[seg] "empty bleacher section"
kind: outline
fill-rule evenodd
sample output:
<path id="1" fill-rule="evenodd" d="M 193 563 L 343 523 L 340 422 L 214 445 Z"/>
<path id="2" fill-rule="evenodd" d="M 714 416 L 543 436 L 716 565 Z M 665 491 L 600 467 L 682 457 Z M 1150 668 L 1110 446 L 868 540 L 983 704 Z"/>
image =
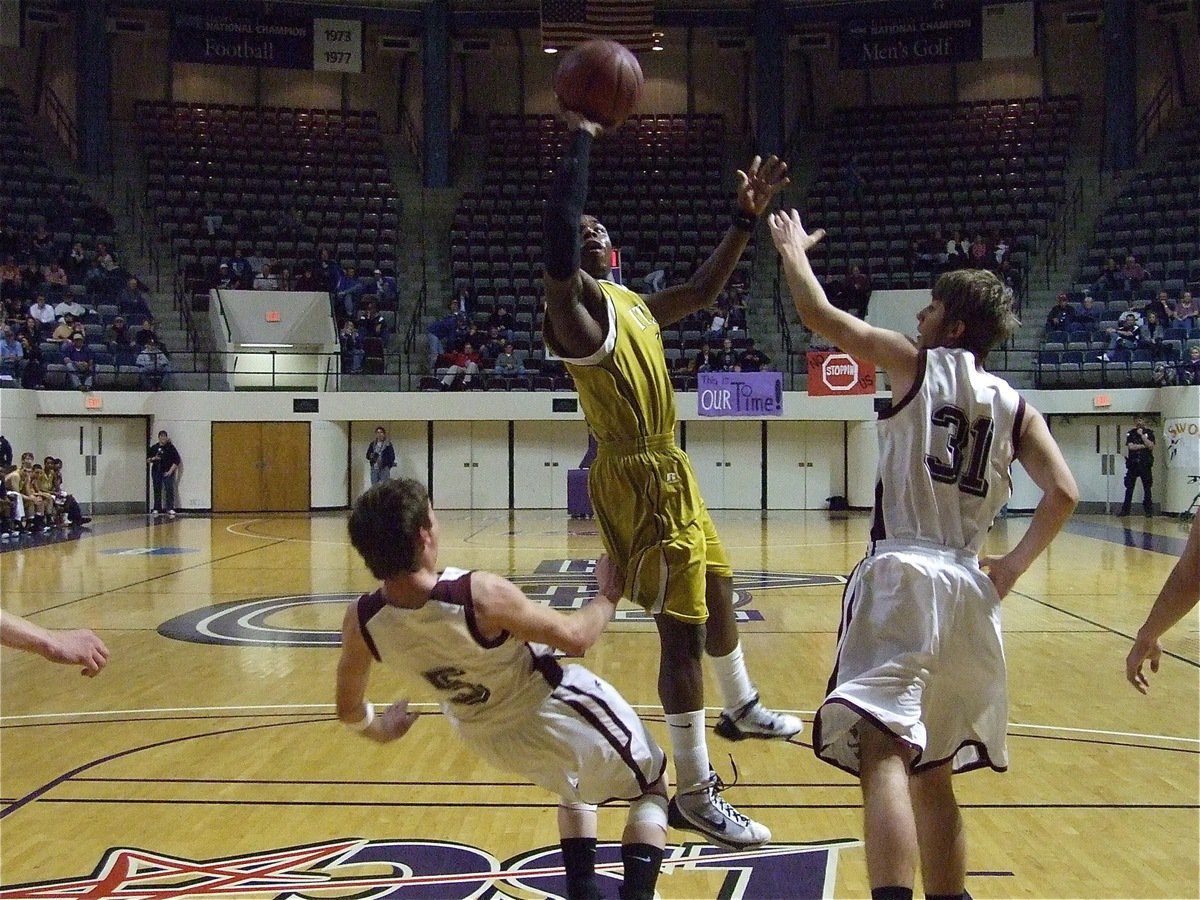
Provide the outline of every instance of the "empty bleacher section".
<path id="1" fill-rule="evenodd" d="M 588 211 L 605 224 L 619 253 L 623 283 L 642 293 L 652 292 L 646 277 L 661 271 L 661 286 L 685 281 L 721 240 L 729 225 L 733 202 L 726 183 L 724 122 L 720 115 L 647 115 L 634 117 L 593 145 Z M 491 144 L 480 190 L 465 193 L 455 215 L 449 244 L 455 295 L 465 294 L 472 317 L 482 328 L 499 306 L 512 313 L 514 354 L 522 360 L 528 374 L 514 379 L 490 379 L 491 388 L 569 389 L 570 383 L 560 364 L 546 361 L 541 338 L 541 258 L 543 202 L 568 137 L 563 123 L 552 116 L 497 115 L 490 120 Z M 677 389 L 695 387 L 689 367 L 704 338 L 708 319 L 699 315 L 663 330 L 665 350 Z M 753 261 L 753 243 L 739 264 L 732 282 L 747 285 Z M 421 381 L 424 389 L 439 389 L 445 371 L 433 360 L 437 371 Z M 731 334 L 739 350 L 749 344 L 745 328 Z M 430 319 L 444 311 L 427 310 Z"/>
<path id="2" fill-rule="evenodd" d="M 370 293 L 369 277 L 375 268 L 394 273 L 400 214 L 375 111 L 249 107 L 226 104 L 143 102 L 137 107 L 145 165 L 146 198 L 163 241 L 168 242 L 180 273 L 182 296 L 206 303 L 208 290 L 218 283 L 219 264 L 239 251 L 242 257 L 271 260 L 275 276 L 294 278 L 315 266 L 323 248 L 343 271 L 352 266 L 363 279 L 364 297 Z M 395 330 L 396 299 L 376 298 Z"/>
<path id="3" fill-rule="evenodd" d="M 1191 347 L 1200 347 L 1200 323 L 1194 315 L 1194 301 L 1180 309 L 1178 303 L 1185 294 L 1200 292 L 1200 173 L 1194 162 L 1200 152 L 1200 117 L 1193 112 L 1175 129 L 1159 137 L 1160 151 L 1151 154 L 1100 218 L 1090 247 L 1083 253 L 1069 299 L 1073 317 L 1063 329 L 1048 321 L 1038 356 L 1039 379 L 1042 384 L 1068 386 L 1148 386 L 1173 377 L 1181 381 L 1192 377 L 1185 372 Z M 1137 330 L 1113 338 L 1123 313 L 1137 312 Z M 1080 315 L 1084 295 L 1092 297 L 1089 315 Z M 1156 327 L 1147 322 L 1149 310 L 1155 312 Z"/>
<path id="4" fill-rule="evenodd" d="M 0 300 L 3 306 L 4 328 L 22 348 L 19 360 L 14 352 L 0 355 L 0 386 L 68 388 L 74 380 L 63 354 L 72 332 L 83 333 L 82 349 L 66 355 L 89 360 L 88 385 L 97 388 L 138 387 L 141 379 L 131 338 L 151 313 L 139 284 L 130 289 L 119 249 L 114 246 L 114 221 L 108 210 L 92 198 L 74 178 L 56 174 L 47 163 L 47 152 L 38 144 L 12 91 L 0 89 Z M 128 319 L 130 344 L 107 340 L 107 331 L 119 315 Z M 45 312 L 41 321 L 29 313 L 39 294 L 55 312 Z M 62 337 L 52 339 L 70 310 L 72 322 Z"/>
<path id="5" fill-rule="evenodd" d="M 1020 275 L 1064 198 L 1071 134 L 1079 105 L 1077 97 L 985 101 L 925 106 L 852 108 L 836 111 L 824 149 L 819 173 L 808 194 L 807 216 L 813 225 L 828 229 L 828 239 L 817 246 L 813 261 L 824 281 L 838 282 L 856 266 L 869 277 L 873 289 L 927 287 L 941 266 L 933 250 L 958 234 L 969 243 L 980 235 L 992 246 L 1002 237 L 1009 243 L 1011 265 Z"/>

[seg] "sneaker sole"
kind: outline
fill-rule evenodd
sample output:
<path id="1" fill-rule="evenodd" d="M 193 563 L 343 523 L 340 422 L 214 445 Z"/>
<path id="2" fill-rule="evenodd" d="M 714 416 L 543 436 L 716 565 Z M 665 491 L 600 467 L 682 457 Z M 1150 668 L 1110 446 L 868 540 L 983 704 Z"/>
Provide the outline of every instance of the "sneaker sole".
<path id="1" fill-rule="evenodd" d="M 676 798 L 672 797 L 669 802 L 668 809 L 668 822 L 669 826 L 678 830 L 685 830 L 694 832 L 704 836 L 712 845 L 735 851 L 756 849 L 765 845 L 769 842 L 770 838 L 760 841 L 737 843 L 696 825 L 686 818 L 677 805 Z"/>
<path id="2" fill-rule="evenodd" d="M 741 741 L 747 739 L 772 740 L 788 740 L 803 732 L 802 728 L 790 734 L 769 734 L 740 730 L 730 719 L 722 717 L 718 719 L 713 732 L 723 738 L 730 741 Z"/>

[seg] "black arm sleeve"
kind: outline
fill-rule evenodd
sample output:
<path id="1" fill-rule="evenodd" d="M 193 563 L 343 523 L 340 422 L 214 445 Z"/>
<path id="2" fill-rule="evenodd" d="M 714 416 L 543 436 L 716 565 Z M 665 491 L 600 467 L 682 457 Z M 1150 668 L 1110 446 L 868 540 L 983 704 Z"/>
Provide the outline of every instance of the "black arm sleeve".
<path id="1" fill-rule="evenodd" d="M 593 136 L 585 130 L 581 129 L 576 131 L 563 157 L 560 169 L 555 178 L 545 206 L 543 226 L 544 231 L 543 256 L 545 271 L 554 279 L 567 280 L 580 268 L 580 221 L 587 195 L 589 159 Z"/>

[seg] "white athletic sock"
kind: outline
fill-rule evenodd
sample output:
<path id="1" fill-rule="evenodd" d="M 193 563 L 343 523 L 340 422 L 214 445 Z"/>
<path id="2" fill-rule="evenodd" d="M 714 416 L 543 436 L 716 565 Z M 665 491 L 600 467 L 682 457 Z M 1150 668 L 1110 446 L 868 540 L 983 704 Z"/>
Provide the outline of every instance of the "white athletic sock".
<path id="1" fill-rule="evenodd" d="M 675 768 L 675 778 L 678 789 L 683 792 L 709 778 L 709 763 L 705 731 L 705 714 L 703 709 L 689 712 L 665 715 Z"/>
<path id="2" fill-rule="evenodd" d="M 725 709 L 731 711 L 739 709 L 754 699 L 756 692 L 746 669 L 742 647 L 740 640 L 734 650 L 724 657 L 710 657 L 723 699 Z"/>

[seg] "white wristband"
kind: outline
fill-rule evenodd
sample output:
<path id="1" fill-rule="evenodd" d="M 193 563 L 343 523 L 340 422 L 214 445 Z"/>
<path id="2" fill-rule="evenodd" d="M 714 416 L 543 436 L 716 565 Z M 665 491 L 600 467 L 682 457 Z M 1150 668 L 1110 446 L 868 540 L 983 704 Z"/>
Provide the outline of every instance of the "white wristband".
<path id="1" fill-rule="evenodd" d="M 357 722 L 351 723 L 346 723 L 347 727 L 356 732 L 363 732 L 371 725 L 375 717 L 374 705 L 370 702 L 365 703 L 366 710 L 362 719 Z"/>

